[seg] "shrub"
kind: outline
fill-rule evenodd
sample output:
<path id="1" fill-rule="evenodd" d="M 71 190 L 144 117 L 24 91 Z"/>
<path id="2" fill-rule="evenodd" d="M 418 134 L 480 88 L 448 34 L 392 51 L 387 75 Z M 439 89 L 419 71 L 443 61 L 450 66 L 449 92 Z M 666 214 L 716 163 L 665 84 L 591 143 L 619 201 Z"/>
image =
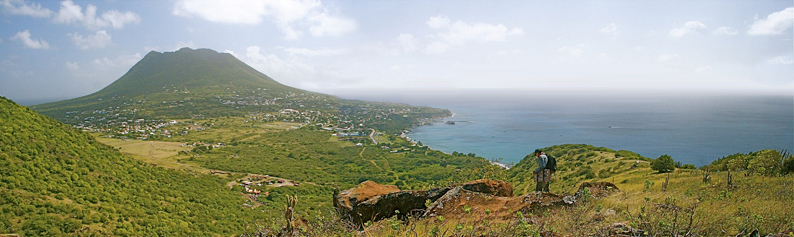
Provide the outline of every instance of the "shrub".
<path id="1" fill-rule="evenodd" d="M 651 168 L 654 170 L 658 171 L 659 173 L 663 173 L 672 172 L 675 168 L 675 162 L 669 155 L 665 154 L 666 155 L 663 155 L 658 158 L 651 161 Z"/>
<path id="2" fill-rule="evenodd" d="M 785 175 L 790 173 L 794 173 L 794 156 L 788 156 L 784 161 L 782 172 Z"/>

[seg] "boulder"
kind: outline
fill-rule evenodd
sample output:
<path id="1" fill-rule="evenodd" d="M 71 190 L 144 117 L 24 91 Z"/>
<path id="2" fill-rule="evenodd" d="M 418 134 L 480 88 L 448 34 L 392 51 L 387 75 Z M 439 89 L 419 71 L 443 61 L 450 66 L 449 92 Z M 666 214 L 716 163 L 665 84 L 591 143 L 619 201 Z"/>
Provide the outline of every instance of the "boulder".
<path id="1" fill-rule="evenodd" d="M 348 208 L 352 208 L 356 203 L 363 202 L 371 198 L 390 193 L 400 191 L 400 189 L 393 185 L 381 185 L 376 183 L 372 181 L 366 181 L 361 183 L 354 188 L 342 191 L 342 192 L 334 196 L 334 206 L 340 205 L 340 206 Z"/>
<path id="2" fill-rule="evenodd" d="M 394 216 L 404 218 L 408 215 L 420 215 L 424 212 L 426 200 L 434 201 L 446 193 L 451 188 L 436 188 L 428 190 L 416 191 L 400 191 L 396 186 L 390 185 L 381 185 L 371 181 L 365 181 L 354 188 L 346 190 L 334 195 L 333 202 L 335 208 L 343 219 L 345 219 L 361 229 L 367 221 L 376 221 Z"/>
<path id="3" fill-rule="evenodd" d="M 590 193 L 592 198 L 599 198 L 606 197 L 616 192 L 620 192 L 617 186 L 612 183 L 608 182 L 586 182 L 581 184 L 578 190 L 575 195 L 580 200 L 584 194 L 587 188 Z"/>
<path id="4" fill-rule="evenodd" d="M 505 197 L 513 197 L 513 186 L 509 183 L 505 181 L 485 179 L 481 179 L 461 184 L 454 186 L 459 186 L 465 190 L 498 196 Z"/>
<path id="5" fill-rule="evenodd" d="M 524 213 L 536 212 L 558 207 L 575 205 L 575 202 L 566 203 L 564 198 L 569 196 L 562 196 L 551 193 L 534 192 L 523 196 L 513 197 L 505 197 L 466 190 L 459 186 L 450 190 L 426 209 L 423 217 L 427 217 L 444 216 L 445 218 L 460 219 L 473 219 L 482 218 L 504 220 L 511 220 L 515 218 L 515 212 L 520 211 Z"/>

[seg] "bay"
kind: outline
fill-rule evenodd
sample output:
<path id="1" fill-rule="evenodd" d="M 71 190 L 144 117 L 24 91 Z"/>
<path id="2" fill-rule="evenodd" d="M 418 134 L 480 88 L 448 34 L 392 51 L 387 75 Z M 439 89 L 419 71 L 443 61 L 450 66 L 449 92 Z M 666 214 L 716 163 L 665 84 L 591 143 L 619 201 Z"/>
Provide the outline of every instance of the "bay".
<path id="1" fill-rule="evenodd" d="M 420 98 L 390 98 L 398 101 L 449 109 L 455 116 L 436 121 L 431 125 L 417 126 L 407 136 L 434 149 L 450 153 L 454 152 L 471 153 L 492 160 L 501 158 L 503 163 L 516 163 L 535 149 L 562 144 L 586 144 L 618 150 L 630 150 L 651 159 L 667 153 L 677 161 L 698 166 L 706 165 L 721 157 L 737 153 L 744 153 L 765 149 L 794 150 L 794 100 L 791 96 L 720 95 L 690 96 L 686 95 L 638 96 L 631 97 L 586 95 L 580 96 L 551 96 L 545 95 L 525 96 L 508 100 L 473 98 L 469 95 L 447 95 L 442 98 L 430 96 Z M 454 125 L 445 124 L 444 121 L 455 121 Z"/>

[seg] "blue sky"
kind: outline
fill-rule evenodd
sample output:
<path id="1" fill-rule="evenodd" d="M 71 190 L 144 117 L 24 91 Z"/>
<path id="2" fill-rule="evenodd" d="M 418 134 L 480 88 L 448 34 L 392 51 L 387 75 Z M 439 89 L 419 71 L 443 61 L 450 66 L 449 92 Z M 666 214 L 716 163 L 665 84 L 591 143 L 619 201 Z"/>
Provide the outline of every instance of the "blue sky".
<path id="1" fill-rule="evenodd" d="M 357 91 L 464 91 L 482 88 L 497 90 L 638 91 L 732 92 L 737 91 L 792 94 L 794 90 L 794 9 L 791 1 L 385 1 L 295 1 L 187 0 L 165 1 L 56 1 L 0 0 L 0 94 L 16 101 L 40 102 L 77 97 L 97 91 L 119 78 L 149 51 L 174 51 L 182 47 L 207 48 L 231 54 L 278 81 L 294 87 L 339 95 Z"/>

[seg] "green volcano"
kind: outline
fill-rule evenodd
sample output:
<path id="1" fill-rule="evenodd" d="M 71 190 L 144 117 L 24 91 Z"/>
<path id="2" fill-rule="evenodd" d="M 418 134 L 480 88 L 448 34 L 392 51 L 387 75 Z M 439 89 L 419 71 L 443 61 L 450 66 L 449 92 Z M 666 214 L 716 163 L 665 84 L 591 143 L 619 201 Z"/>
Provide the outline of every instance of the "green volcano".
<path id="1" fill-rule="evenodd" d="M 286 86 L 249 66 L 228 53 L 221 53 L 208 49 L 197 49 L 183 48 L 175 52 L 150 52 L 123 76 L 105 88 L 90 95 L 68 100 L 31 106 L 35 111 L 66 122 L 73 123 L 91 116 L 85 114 L 129 113 L 131 118 L 189 118 L 193 116 L 217 116 L 240 115 L 250 112 L 263 112 L 301 106 L 294 101 L 323 100 L 325 109 L 330 109 L 329 100 L 336 101 L 334 97 L 306 91 Z"/>

